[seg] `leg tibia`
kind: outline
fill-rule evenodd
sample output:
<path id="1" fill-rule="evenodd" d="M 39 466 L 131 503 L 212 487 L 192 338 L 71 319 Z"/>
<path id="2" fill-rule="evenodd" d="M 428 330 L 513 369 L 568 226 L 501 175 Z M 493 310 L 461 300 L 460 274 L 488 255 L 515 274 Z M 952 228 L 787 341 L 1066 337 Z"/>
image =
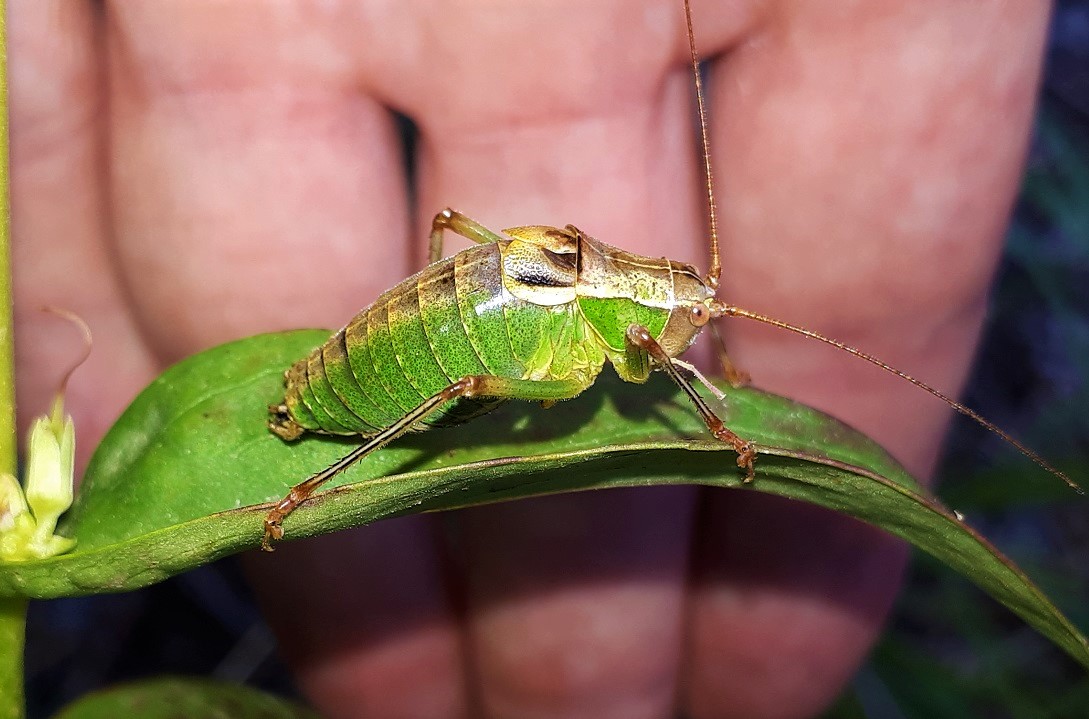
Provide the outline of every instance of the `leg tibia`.
<path id="1" fill-rule="evenodd" d="M 682 375 L 666 352 L 643 326 L 633 325 L 628 329 L 627 336 L 628 342 L 637 347 L 646 351 L 656 364 L 661 367 L 686 394 L 695 406 L 705 424 L 715 438 L 732 446 L 738 455 L 737 465 L 746 471 L 746 482 L 752 481 L 754 476 L 754 463 L 757 452 L 754 444 L 745 440 L 726 427 L 703 398 L 695 389 L 689 380 Z"/>
<path id="2" fill-rule="evenodd" d="M 447 208 L 436 214 L 433 220 L 430 236 L 429 259 L 429 264 L 437 261 L 443 257 L 443 231 L 448 230 L 479 244 L 486 244 L 499 241 L 503 238 L 474 220 L 451 208 Z"/>
<path id="3" fill-rule="evenodd" d="M 391 426 L 373 436 L 332 465 L 297 485 L 267 514 L 264 523 L 263 550 L 272 551 L 271 542 L 283 537 L 282 521 L 296 508 L 305 501 L 322 485 L 353 464 L 407 432 L 446 403 L 460 397 L 489 397 L 538 401 L 550 401 L 574 397 L 587 387 L 587 383 L 576 380 L 559 380 L 537 381 L 485 375 L 472 375 L 460 379 L 427 399 Z"/>

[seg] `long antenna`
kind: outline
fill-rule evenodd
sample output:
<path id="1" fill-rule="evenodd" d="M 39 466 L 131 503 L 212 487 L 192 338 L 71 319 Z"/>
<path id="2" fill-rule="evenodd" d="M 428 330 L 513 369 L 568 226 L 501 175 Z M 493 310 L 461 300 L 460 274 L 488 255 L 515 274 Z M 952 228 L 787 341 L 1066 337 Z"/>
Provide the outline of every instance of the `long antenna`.
<path id="1" fill-rule="evenodd" d="M 695 42 L 692 16 L 689 0 L 684 0 L 684 5 L 692 68 L 695 84 L 697 104 L 700 123 L 702 148 L 702 158 L 706 184 L 710 237 L 710 265 L 705 282 L 710 289 L 717 290 L 721 273 L 721 265 L 717 227 L 717 215 L 713 187 L 713 178 L 711 164 L 709 134 L 698 55 Z"/>
<path id="2" fill-rule="evenodd" d="M 954 400 L 933 387 L 893 367 L 873 356 L 841 342 L 802 327 L 790 324 L 783 321 L 730 305 L 714 302 L 712 306 L 712 317 L 741 317 L 784 329 L 835 347 L 870 363 L 907 381 L 943 401 L 958 412 L 972 419 L 1014 447 L 1026 457 L 1045 470 L 1060 479 L 1077 492 L 1084 495 L 1085 491 L 1067 475 L 1050 464 L 1039 455 L 993 423 L 970 408 Z"/>

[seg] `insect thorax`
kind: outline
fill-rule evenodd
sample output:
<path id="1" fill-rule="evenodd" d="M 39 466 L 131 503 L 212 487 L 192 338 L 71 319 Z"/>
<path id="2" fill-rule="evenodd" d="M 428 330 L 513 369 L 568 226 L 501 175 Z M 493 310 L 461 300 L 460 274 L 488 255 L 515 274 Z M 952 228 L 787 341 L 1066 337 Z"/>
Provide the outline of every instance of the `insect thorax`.
<path id="1" fill-rule="evenodd" d="M 503 248 L 505 285 L 512 295 L 539 305 L 577 304 L 581 314 L 600 342 L 604 351 L 625 379 L 639 381 L 639 377 L 626 371 L 629 348 L 625 335 L 630 325 L 645 326 L 670 356 L 677 356 L 690 346 L 700 329 L 690 319 L 690 308 L 714 296 L 693 266 L 663 258 L 646 257 L 624 251 L 597 240 L 570 226 L 563 229 L 539 226 L 508 228 L 505 233 L 514 239 Z"/>

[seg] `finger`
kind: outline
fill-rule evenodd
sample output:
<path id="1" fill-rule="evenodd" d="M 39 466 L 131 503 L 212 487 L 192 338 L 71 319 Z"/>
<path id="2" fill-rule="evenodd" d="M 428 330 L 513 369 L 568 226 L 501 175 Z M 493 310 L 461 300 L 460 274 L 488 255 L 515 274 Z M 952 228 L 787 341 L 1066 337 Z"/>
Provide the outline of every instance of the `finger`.
<path id="1" fill-rule="evenodd" d="M 350 48 L 343 47 L 342 25 L 352 23 L 335 12 L 309 14 L 302 3 L 175 2 L 110 5 L 109 20 L 115 173 L 116 211 L 119 251 L 129 289 L 138 300 L 141 318 L 162 355 L 172 357 L 242 334 L 318 322 L 341 323 L 387 285 L 390 277 L 406 276 L 411 268 L 406 239 L 404 183 L 397 130 L 387 111 L 360 91 L 361 77 Z"/>
<path id="2" fill-rule="evenodd" d="M 832 18 L 813 17 L 802 3 L 763 31 L 760 47 L 741 47 L 716 74 L 717 154 L 725 170 L 719 188 L 725 234 L 738 239 L 728 245 L 728 263 L 734 272 L 730 300 L 807 325 L 864 348 L 955 393 L 971 354 L 1026 147 L 1040 59 L 1044 17 L 1038 5 L 1024 2 L 976 16 L 981 5 L 971 4 L 960 10 L 883 4 Z M 761 385 L 835 410 L 850 423 L 860 426 L 925 476 L 949 409 L 913 387 L 829 348 L 764 327 L 728 322 Z M 978 119 L 998 114 L 1007 120 L 982 127 Z"/>
<path id="3" fill-rule="evenodd" d="M 73 310 L 89 323 L 95 340 L 94 352 L 69 384 L 67 404 L 79 429 L 79 465 L 83 464 L 101 435 L 129 400 L 152 376 L 155 365 L 145 348 L 120 291 L 106 240 L 108 231 L 103 183 L 103 99 L 100 93 L 101 55 L 93 9 L 88 2 L 51 1 L 12 4 L 8 9 L 12 222 L 19 421 L 23 428 L 33 415 L 46 411 L 63 373 L 82 352 L 79 333 L 40 311 L 44 305 Z"/>
<path id="4" fill-rule="evenodd" d="M 248 557 L 244 567 L 261 594 L 261 606 L 276 626 L 282 654 L 287 657 L 310 700 L 329 717 L 463 717 L 465 706 L 462 654 L 456 623 L 451 621 L 447 590 L 441 580 L 444 571 L 434 551 L 433 522 L 429 518 L 413 517 L 384 521 L 374 526 L 303 541 L 278 544 L 275 554 Z"/>
<path id="5" fill-rule="evenodd" d="M 680 61 L 683 37 L 681 7 L 649 1 L 637 4 L 614 2 L 587 9 L 582 3 L 555 0 L 534 8 L 517 6 L 473 12 L 459 6 L 441 4 L 423 16 L 403 19 L 415 23 L 412 62 L 394 63 L 376 80 L 376 92 L 420 123 L 418 224 L 427 228 L 436 208 L 451 204 L 495 228 L 530 222 L 576 225 L 603 240 L 633 251 L 661 255 L 666 250 L 702 266 L 705 255 L 703 195 L 698 179 L 690 173 L 693 147 L 688 115 L 690 82 Z M 741 18 L 728 17 L 717 24 L 739 23 Z M 480 52 L 462 52 L 465 47 L 483 48 Z"/>
<path id="6" fill-rule="evenodd" d="M 227 3 L 179 1 L 148 4 L 119 3 L 109 6 L 115 171 L 113 175 L 120 252 L 130 293 L 140 299 L 140 316 L 161 357 L 174 357 L 219 341 L 265 329 L 342 324 L 396 278 L 410 274 L 403 174 L 395 125 L 386 110 L 360 91 L 365 75 L 356 61 L 357 29 L 377 31 L 353 15 L 354 4 L 327 5 L 321 13 L 305 3 L 234 2 Z M 305 692 L 329 716 L 355 716 L 361 706 L 374 709 L 368 716 L 404 716 L 398 707 L 415 707 L 428 717 L 460 715 L 462 679 L 453 658 L 461 655 L 429 538 L 430 519 L 418 519 L 284 549 L 281 557 L 253 556 L 249 569 Z"/>
<path id="7" fill-rule="evenodd" d="M 699 185 L 690 171 L 694 156 L 690 133 L 687 72 L 673 62 L 680 42 L 682 17 L 679 6 L 558 3 L 528 9 L 522 5 L 489 8 L 488 15 L 466 13 L 461 5 L 437 8 L 421 19 L 426 24 L 420 35 L 431 39 L 417 57 L 428 71 L 397 75 L 381 91 L 412 114 L 420 129 L 420 225 L 439 207 L 452 205 L 494 229 L 521 224 L 575 224 L 590 234 L 633 251 L 703 262 Z M 470 646 L 483 716 L 663 716 L 671 711 L 679 665 L 683 602 L 693 491 L 674 488 L 560 497 L 464 512 L 458 516 L 455 547 L 466 575 Z M 645 21 L 651 11 L 661 13 L 656 24 Z"/>
<path id="8" fill-rule="evenodd" d="M 873 641 L 899 585 L 908 550 L 904 544 L 878 530 L 825 510 L 764 495 L 708 493 L 702 505 L 688 628 L 688 659 L 690 668 L 685 699 L 693 717 L 811 717 L 840 693 Z"/>
<path id="9" fill-rule="evenodd" d="M 715 76 L 717 156 L 725 168 L 719 188 L 731 281 L 730 301 L 800 323 L 871 351 L 954 395 L 967 371 L 1026 142 L 1047 10 L 1033 3 L 963 5 L 872 3 L 831 14 L 805 3 L 786 3 L 753 41 L 735 50 Z M 903 550 L 863 528 L 765 499 L 715 495 L 703 519 L 698 591 L 694 603 L 691 702 L 695 716 L 809 716 L 832 699 L 874 638 L 901 571 Z M 827 351 L 760 328 L 731 326 L 735 358 L 759 384 L 831 411 L 883 442 L 916 476 L 929 476 L 949 409 L 914 388 Z M 1001 116 L 1002 122 L 980 123 L 980 118 Z"/>
<path id="10" fill-rule="evenodd" d="M 693 492 L 658 488 L 651 490 L 624 490 L 532 500 L 496 508 L 472 510 L 457 517 L 468 587 L 470 648 L 484 716 L 556 716 L 649 717 L 669 715 L 673 706 L 679 669 L 683 618 L 683 592 Z"/>

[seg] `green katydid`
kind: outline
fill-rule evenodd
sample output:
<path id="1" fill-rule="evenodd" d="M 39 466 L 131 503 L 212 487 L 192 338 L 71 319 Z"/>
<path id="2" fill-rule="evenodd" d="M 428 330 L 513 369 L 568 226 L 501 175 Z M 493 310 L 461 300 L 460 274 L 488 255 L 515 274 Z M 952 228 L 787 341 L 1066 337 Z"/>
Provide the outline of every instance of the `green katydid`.
<path id="1" fill-rule="evenodd" d="M 711 434 L 737 451 L 737 465 L 752 482 L 759 448 L 727 428 L 690 380 L 689 375 L 716 391 L 692 366 L 678 359 L 706 325 L 721 317 L 741 317 L 782 328 L 839 348 L 916 385 L 987 428 L 1080 493 L 1080 487 L 1030 449 L 964 405 L 873 356 L 816 332 L 722 302 L 715 297 L 721 271 L 706 117 L 689 1 L 683 0 L 700 122 L 710 225 L 710 268 L 705 276 L 684 262 L 635 255 L 596 240 L 575 227 L 521 226 L 496 233 L 450 208 L 436 214 L 432 224 L 429 266 L 390 289 L 286 373 L 285 401 L 271 408 L 270 430 L 288 442 L 307 432 L 361 437 L 365 442 L 337 462 L 294 487 L 265 517 L 264 549 L 283 536 L 282 521 L 317 488 L 350 465 L 406 433 L 466 421 L 512 398 L 547 403 L 573 398 L 592 385 L 607 360 L 624 381 L 643 383 L 654 369 L 664 371 L 689 397 Z M 442 260 L 442 237 L 447 229 L 477 244 Z"/>

